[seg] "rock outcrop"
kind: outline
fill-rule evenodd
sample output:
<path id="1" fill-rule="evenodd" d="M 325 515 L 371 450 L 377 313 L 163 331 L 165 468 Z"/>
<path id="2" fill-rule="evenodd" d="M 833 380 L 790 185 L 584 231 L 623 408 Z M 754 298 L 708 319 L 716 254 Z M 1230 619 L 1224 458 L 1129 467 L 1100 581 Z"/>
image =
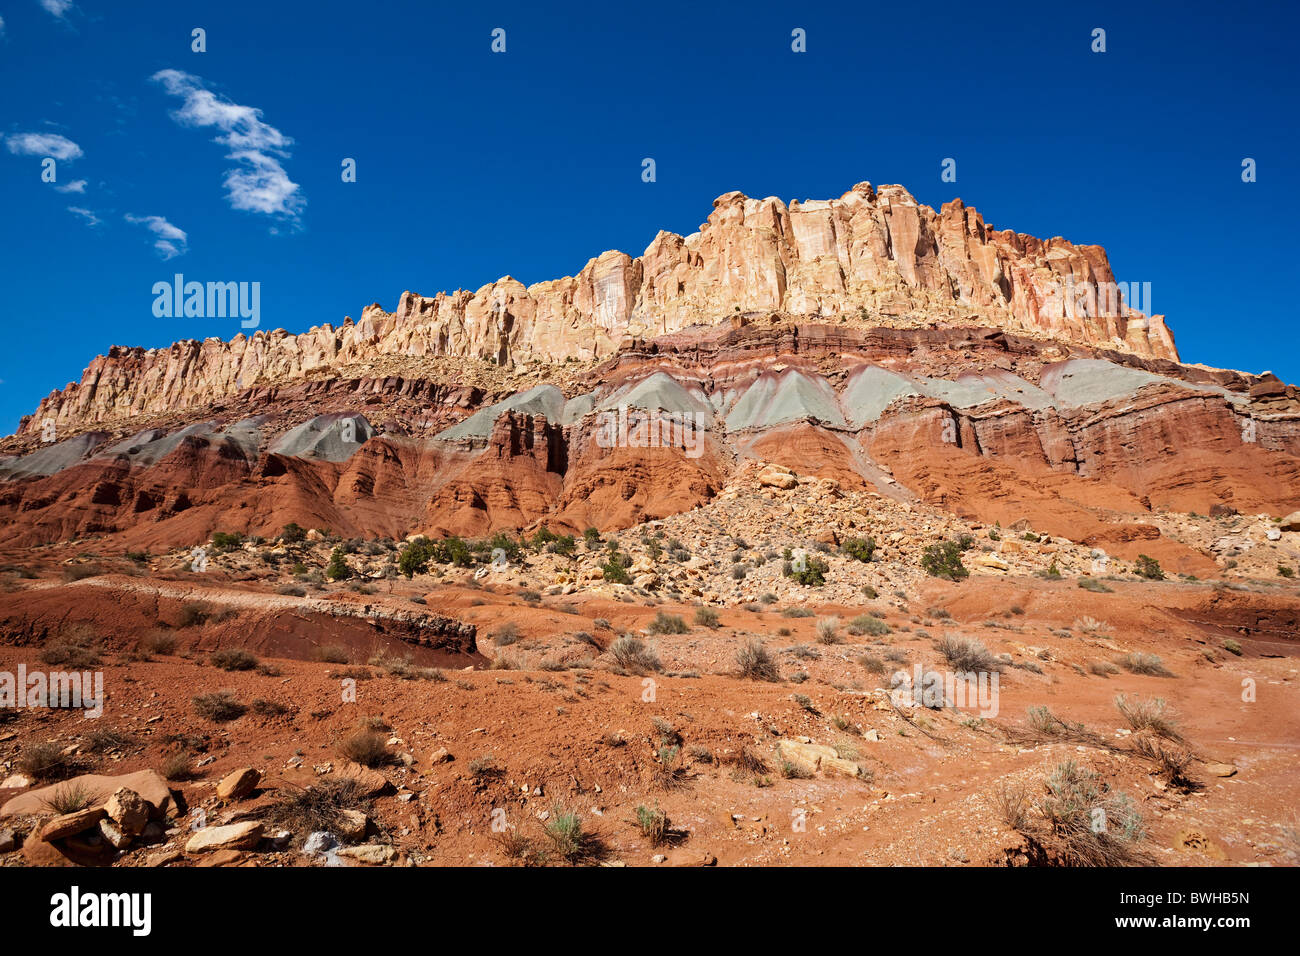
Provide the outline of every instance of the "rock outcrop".
<path id="1" fill-rule="evenodd" d="M 958 198 L 936 210 L 917 202 L 903 187 L 859 184 L 836 200 L 788 203 L 730 192 L 716 199 L 708 220 L 690 237 L 660 231 L 639 258 L 611 250 L 589 261 L 577 275 L 526 286 L 507 276 L 472 293 L 464 290 L 427 297 L 405 292 L 392 313 L 373 304 L 338 328 L 327 323 L 296 335 L 281 330 L 177 343 L 165 349 L 114 347 L 91 363 L 79 381 L 49 395 L 20 427 L 20 434 L 38 432 L 48 419 L 63 435 L 137 416 L 203 407 L 243 391 L 362 365 L 381 356 L 472 358 L 504 366 L 527 361 L 599 360 L 610 357 L 627 341 L 718 323 L 735 314 L 779 313 L 889 327 L 987 325 L 1040 338 L 1108 348 L 1152 358 L 1178 359 L 1174 341 L 1162 318 L 1132 310 L 1119 289 L 1103 248 L 997 230 Z"/>

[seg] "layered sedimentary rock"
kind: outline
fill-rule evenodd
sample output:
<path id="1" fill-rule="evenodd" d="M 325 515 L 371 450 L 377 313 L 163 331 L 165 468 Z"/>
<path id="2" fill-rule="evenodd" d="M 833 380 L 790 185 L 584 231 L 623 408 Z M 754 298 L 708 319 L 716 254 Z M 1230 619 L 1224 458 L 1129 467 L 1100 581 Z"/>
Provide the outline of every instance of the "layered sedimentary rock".
<path id="1" fill-rule="evenodd" d="M 617 529 L 696 508 L 726 491 L 745 459 L 769 461 L 908 503 L 918 501 L 975 520 L 1032 526 L 1121 554 L 1161 554 L 1189 574 L 1206 570 L 1206 557 L 1153 541 L 1159 530 L 1143 518 L 1162 509 L 1286 514 L 1300 507 L 1300 390 L 1273 380 L 1116 352 L 1047 345 L 992 329 L 872 329 L 738 319 L 721 327 L 634 341 L 569 391 L 546 384 L 503 396 L 400 379 L 266 391 L 259 402 L 234 402 L 224 416 L 122 433 L 88 432 L 0 462 L 0 515 L 14 544 L 37 545 L 89 534 L 117 534 L 131 547 L 191 546 L 220 530 L 270 536 L 290 522 L 356 536 L 401 536 L 414 532 L 477 537 L 538 527 Z"/>
<path id="2" fill-rule="evenodd" d="M 639 258 L 611 250 L 591 260 L 577 275 L 526 286 L 507 276 L 474 292 L 463 290 L 426 297 L 406 292 L 392 313 L 373 304 L 338 328 L 326 324 L 296 335 L 281 330 L 177 343 L 164 350 L 115 347 L 92 362 L 79 381 L 49 395 L 19 430 L 34 433 L 52 420 L 61 435 L 145 415 L 200 408 L 245 391 L 312 375 L 326 375 L 388 355 L 408 358 L 467 357 L 506 366 L 529 360 L 606 359 L 629 341 L 717 323 L 731 316 L 770 313 L 796 317 L 837 317 L 872 326 L 912 327 L 982 325 L 1159 359 L 1178 359 L 1173 339 L 1161 316 L 1145 316 L 1123 301 L 1103 248 L 997 230 L 958 198 L 937 211 L 916 201 L 903 187 L 859 184 L 836 200 L 785 203 L 776 198 L 754 199 L 733 191 L 718 198 L 706 223 L 688 237 L 661 231 Z"/>

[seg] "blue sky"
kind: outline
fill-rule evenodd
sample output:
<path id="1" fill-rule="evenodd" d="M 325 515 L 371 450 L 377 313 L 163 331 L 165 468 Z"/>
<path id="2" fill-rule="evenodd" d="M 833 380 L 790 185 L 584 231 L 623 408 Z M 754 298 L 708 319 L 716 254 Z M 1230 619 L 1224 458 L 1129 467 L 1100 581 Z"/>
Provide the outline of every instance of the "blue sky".
<path id="1" fill-rule="evenodd" d="M 507 273 L 526 283 L 572 274 L 606 248 L 639 254 L 660 228 L 689 234 L 707 217 L 713 197 L 732 189 L 790 199 L 837 197 L 858 181 L 902 184 L 933 207 L 959 195 L 997 227 L 1106 246 L 1120 281 L 1151 281 L 1155 311 L 1166 314 L 1185 360 L 1300 379 L 1295 280 L 1300 228 L 1297 158 L 1296 4 L 743 3 L 566 4 L 302 3 L 2 0 L 0 13 L 0 307 L 9 337 L 0 359 L 0 431 L 10 432 L 47 392 L 79 378 L 86 363 L 113 344 L 151 346 L 240 332 L 238 319 L 154 318 L 152 285 L 179 272 L 199 281 L 260 281 L 263 329 L 337 323 L 374 301 L 392 309 L 403 290 L 474 289 Z M 56 183 L 41 182 L 41 158 L 57 152 Z M 940 182 L 942 158 L 957 159 L 957 183 Z M 357 183 L 341 182 L 342 158 L 357 159 Z M 1241 182 L 1242 158 L 1257 160 L 1258 182 Z M 806 29 L 807 53 L 791 52 L 791 30 Z M 1090 52 L 1093 28 L 1106 29 L 1107 52 Z M 642 158 L 656 159 L 657 182 L 641 182 Z M 506 29 L 506 53 L 491 53 L 491 31 Z M 191 51 L 193 28 L 205 29 L 207 52 Z"/>

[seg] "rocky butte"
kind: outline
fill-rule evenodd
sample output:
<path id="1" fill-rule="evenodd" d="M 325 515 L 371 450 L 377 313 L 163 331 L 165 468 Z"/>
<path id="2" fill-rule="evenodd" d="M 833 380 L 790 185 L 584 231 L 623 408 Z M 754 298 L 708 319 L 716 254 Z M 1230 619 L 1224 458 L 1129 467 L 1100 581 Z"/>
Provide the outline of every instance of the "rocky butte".
<path id="1" fill-rule="evenodd" d="M 737 313 L 778 313 L 802 319 L 843 319 L 857 324 L 893 327 L 978 326 L 1177 361 L 1177 350 L 1162 316 L 1144 316 L 1105 294 L 1116 282 L 1103 248 L 995 229 L 958 198 L 937 211 L 916 201 L 902 186 L 860 183 L 838 199 L 787 203 L 730 192 L 717 198 L 706 222 L 688 237 L 661 231 L 638 258 L 610 250 L 589 261 L 577 275 L 526 286 L 507 276 L 474 292 L 462 290 L 427 297 L 405 292 L 393 313 L 372 305 L 340 327 L 325 324 L 296 335 L 281 330 L 177 343 L 167 349 L 114 348 L 91 363 L 79 381 L 49 395 L 19 429 L 26 434 L 52 418 L 61 434 L 145 414 L 201 407 L 247 388 L 325 374 L 386 357 L 413 359 L 439 356 L 468 357 L 510 367 L 520 363 L 606 360 L 630 341 L 718 323 Z"/>

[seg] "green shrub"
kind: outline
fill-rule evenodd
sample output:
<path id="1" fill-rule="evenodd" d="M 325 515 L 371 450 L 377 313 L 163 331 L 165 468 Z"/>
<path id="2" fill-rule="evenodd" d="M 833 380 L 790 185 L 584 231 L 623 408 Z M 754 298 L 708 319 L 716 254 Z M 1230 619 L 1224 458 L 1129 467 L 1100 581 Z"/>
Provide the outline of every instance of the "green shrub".
<path id="1" fill-rule="evenodd" d="M 720 626 L 720 621 L 717 612 L 711 608 L 703 607 L 696 610 L 694 617 L 694 622 L 696 625 L 710 628 L 716 628 Z"/>
<path id="2" fill-rule="evenodd" d="M 241 648 L 229 648 L 216 651 L 209 658 L 213 666 L 226 671 L 246 671 L 255 669 L 258 664 L 258 658 L 250 652 Z"/>
<path id="3" fill-rule="evenodd" d="M 656 635 L 683 634 L 688 632 L 689 628 L 682 617 L 661 612 L 657 613 L 648 628 L 649 632 Z"/>
<path id="4" fill-rule="evenodd" d="M 864 538 L 853 538 L 846 540 L 841 549 L 844 554 L 861 562 L 868 563 L 872 560 L 877 545 L 873 537 Z"/>
<path id="5" fill-rule="evenodd" d="M 969 572 L 961 560 L 961 548 L 957 541 L 946 540 L 924 547 L 921 563 L 922 568 L 932 576 L 958 581 L 969 576 Z"/>
<path id="6" fill-rule="evenodd" d="M 1164 580 L 1165 576 L 1157 560 L 1142 553 L 1137 559 L 1134 570 L 1137 575 L 1148 580 Z"/>
<path id="7" fill-rule="evenodd" d="M 343 549 L 339 547 L 335 547 L 332 552 L 330 561 L 325 572 L 327 577 L 332 580 L 342 580 L 350 577 L 352 573 L 346 561 Z"/>
<path id="8" fill-rule="evenodd" d="M 213 550 L 219 553 L 231 551 L 241 547 L 243 543 L 243 536 L 239 533 L 235 533 L 215 532 L 212 536 L 211 541 L 211 546 Z"/>

